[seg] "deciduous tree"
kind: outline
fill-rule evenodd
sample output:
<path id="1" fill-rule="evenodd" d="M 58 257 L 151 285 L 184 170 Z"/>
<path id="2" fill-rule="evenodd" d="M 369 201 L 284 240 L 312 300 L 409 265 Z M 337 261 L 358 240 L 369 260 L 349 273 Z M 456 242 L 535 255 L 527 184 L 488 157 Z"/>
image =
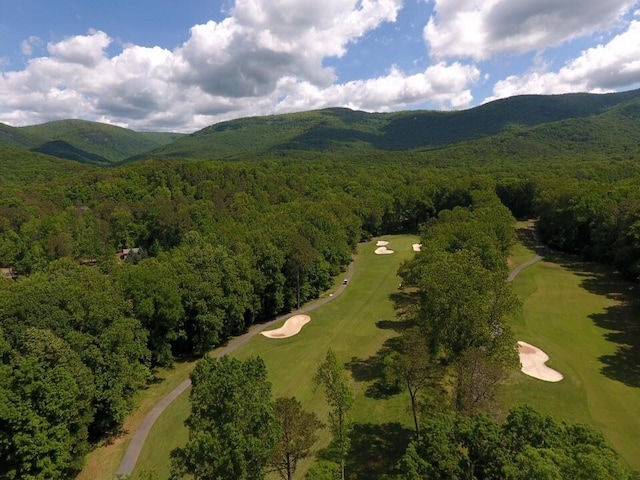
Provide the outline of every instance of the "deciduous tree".
<path id="1" fill-rule="evenodd" d="M 189 430 L 189 439 L 186 446 L 172 451 L 171 477 L 177 479 L 189 474 L 195 479 L 222 479 L 255 480 L 265 477 L 265 470 L 280 434 L 271 394 L 271 385 L 268 381 L 264 362 L 258 357 L 242 361 L 225 356 L 220 359 L 205 357 L 198 364 L 191 375 L 192 387 L 190 396 L 191 412 L 185 423 Z"/>
<path id="2" fill-rule="evenodd" d="M 319 366 L 314 378 L 315 384 L 324 388 L 326 398 L 329 408 L 329 423 L 332 434 L 337 445 L 341 464 L 341 478 L 344 480 L 345 476 L 345 460 L 349 449 L 350 443 L 349 434 L 351 426 L 348 413 L 353 404 L 354 398 L 346 377 L 344 368 L 340 366 L 333 351 L 329 349 L 325 359 Z"/>

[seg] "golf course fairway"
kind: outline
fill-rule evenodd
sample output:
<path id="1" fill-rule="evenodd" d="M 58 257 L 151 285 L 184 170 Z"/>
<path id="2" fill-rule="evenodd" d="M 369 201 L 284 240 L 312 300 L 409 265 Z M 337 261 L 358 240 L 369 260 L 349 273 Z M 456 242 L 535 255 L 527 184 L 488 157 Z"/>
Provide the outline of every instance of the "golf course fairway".
<path id="1" fill-rule="evenodd" d="M 515 315 L 512 324 L 516 338 L 542 348 L 551 359 L 546 363 L 565 377 L 559 383 L 547 383 L 515 371 L 502 390 L 501 397 L 506 409 L 514 405 L 527 404 L 558 419 L 590 424 L 603 433 L 608 442 L 633 469 L 640 469 L 640 361 L 638 353 L 640 348 L 640 311 L 637 304 L 637 289 L 622 279 L 608 267 L 582 261 L 574 257 L 546 250 L 542 260 L 523 270 L 513 281 L 513 286 L 523 306 Z"/>
<path id="2" fill-rule="evenodd" d="M 373 435 L 376 431 L 376 422 L 390 425 L 399 438 L 408 439 L 412 432 L 408 397 L 403 394 L 388 396 L 377 394 L 374 387 L 380 371 L 378 353 L 388 339 L 397 335 L 393 327 L 395 315 L 391 295 L 397 292 L 400 279 L 396 276 L 399 265 L 415 255 L 412 246 L 417 240 L 417 236 L 401 235 L 382 237 L 396 253 L 387 255 L 375 255 L 376 241 L 359 244 L 356 257 L 353 276 L 344 292 L 334 300 L 309 313 L 311 319 L 297 335 L 288 338 L 274 339 L 258 335 L 232 353 L 237 358 L 259 355 L 266 364 L 274 396 L 295 396 L 307 410 L 315 411 L 321 419 L 326 420 L 327 408 L 322 390 L 314 390 L 312 378 L 319 364 L 323 361 L 328 349 L 332 348 L 340 362 L 345 363 L 352 376 L 356 400 L 352 410 L 354 420 L 364 432 Z M 160 479 L 168 478 L 170 462 L 169 458 L 170 450 L 186 443 L 187 431 L 183 424 L 189 412 L 188 390 L 168 407 L 153 426 L 143 448 L 134 471 L 133 479 L 143 472 L 155 471 Z M 331 439 L 326 429 L 321 432 L 318 448 L 324 448 Z M 302 478 L 310 460 L 299 465 L 295 478 Z"/>

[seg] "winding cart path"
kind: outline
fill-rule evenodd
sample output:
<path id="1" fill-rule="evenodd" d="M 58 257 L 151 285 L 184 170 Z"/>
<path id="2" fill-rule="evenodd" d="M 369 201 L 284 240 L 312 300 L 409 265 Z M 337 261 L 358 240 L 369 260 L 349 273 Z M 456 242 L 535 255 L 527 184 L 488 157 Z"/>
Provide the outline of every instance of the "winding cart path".
<path id="1" fill-rule="evenodd" d="M 192 381 L 188 378 L 179 385 L 159 402 L 155 406 L 145 417 L 134 433 L 117 472 L 118 475 L 128 475 L 132 474 L 143 446 L 152 427 L 158 418 L 171 403 L 190 387 Z M 279 321 L 294 315 L 310 312 L 331 301 L 343 293 L 352 277 L 354 266 L 353 260 L 349 265 L 345 277 L 347 283 L 341 283 L 332 296 L 328 296 L 318 300 L 300 309 L 281 316 L 262 324 L 256 325 L 246 333 L 233 339 L 223 348 L 216 351 L 213 356 L 217 358 L 229 354 L 247 342 L 266 328 Z"/>
<path id="2" fill-rule="evenodd" d="M 535 225 L 533 222 L 528 226 L 532 230 L 535 241 L 535 247 L 536 255 L 531 259 L 519 265 L 511 271 L 507 279 L 508 282 L 512 282 L 523 269 L 526 268 L 542 259 L 542 255 L 544 247 L 540 241 L 535 229 Z"/>

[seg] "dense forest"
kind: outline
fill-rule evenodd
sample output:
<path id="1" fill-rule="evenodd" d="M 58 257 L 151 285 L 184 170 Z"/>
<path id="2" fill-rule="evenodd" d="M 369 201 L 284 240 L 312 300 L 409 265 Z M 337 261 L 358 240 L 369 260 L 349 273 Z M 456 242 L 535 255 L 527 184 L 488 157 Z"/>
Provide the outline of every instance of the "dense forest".
<path id="1" fill-rule="evenodd" d="M 460 144 L 439 153 L 417 151 L 351 156 L 332 153 L 322 158 L 237 158 L 232 162 L 190 159 L 151 159 L 109 168 L 89 167 L 16 148 L 2 147 L 0 157 L 0 340 L 0 479 L 69 478 L 82 467 L 85 456 L 92 446 L 118 433 L 124 419 L 133 409 L 133 394 L 153 379 L 155 367 L 171 365 L 177 356 L 202 355 L 253 325 L 290 310 L 322 293 L 348 264 L 358 242 L 378 235 L 402 232 L 420 233 L 425 251 L 400 270 L 406 285 L 417 290 L 411 323 L 394 357 L 388 360 L 389 383 L 433 396 L 442 375 L 452 375 L 459 380 L 447 404 L 451 408 L 426 422 L 414 407 L 415 437 L 401 463 L 405 478 L 500 478 L 508 472 L 552 471 L 558 475 L 590 475 L 589 465 L 612 467 L 619 479 L 628 474 L 597 433 L 554 421 L 527 410 L 516 410 L 503 425 L 490 419 L 492 395 L 490 386 L 470 383 L 470 368 L 482 368 L 487 378 L 517 364 L 506 319 L 516 303 L 506 280 L 506 258 L 513 239 L 513 218 L 539 217 L 539 232 L 545 243 L 554 248 L 611 264 L 635 282 L 640 274 L 640 165 L 634 155 L 604 161 L 602 150 L 591 156 L 578 152 L 543 160 L 521 150 L 513 158 L 501 155 L 490 139 L 483 144 Z M 518 432 L 524 417 L 556 433 L 552 444 L 538 445 Z M 410 366 L 420 363 L 416 358 L 429 358 L 429 382 L 412 385 Z M 581 465 L 569 462 L 576 448 L 588 455 Z M 491 446 L 491 452 L 473 450 L 477 445 Z M 459 470 L 464 462 L 473 462 L 466 470 Z M 432 451 L 437 442 L 443 451 Z"/>

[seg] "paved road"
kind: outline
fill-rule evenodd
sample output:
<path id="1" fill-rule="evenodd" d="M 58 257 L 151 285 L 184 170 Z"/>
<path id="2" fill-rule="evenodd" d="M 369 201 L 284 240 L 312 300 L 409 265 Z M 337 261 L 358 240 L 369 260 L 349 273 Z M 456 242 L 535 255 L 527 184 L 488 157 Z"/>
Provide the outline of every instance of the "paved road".
<path id="1" fill-rule="evenodd" d="M 152 426 L 165 409 L 191 385 L 190 379 L 186 379 L 158 403 L 146 416 L 135 432 L 119 467 L 117 474 L 122 475 L 130 475 L 135 467 L 140 453 Z M 214 356 L 218 357 L 229 354 L 246 343 L 252 338 L 266 328 L 281 320 L 297 314 L 309 312 L 333 300 L 341 294 L 346 288 L 351 279 L 354 268 L 353 260 L 349 265 L 345 277 L 348 283 L 342 283 L 332 295 L 319 299 L 300 309 L 269 321 L 255 326 L 248 332 L 231 340 L 227 346 L 215 352 Z"/>
<path id="2" fill-rule="evenodd" d="M 535 229 L 535 224 L 532 222 L 529 226 L 533 233 L 536 244 L 535 246 L 536 254 L 533 258 L 526 262 L 517 266 L 509 275 L 507 279 L 508 282 L 512 282 L 523 269 L 533 264 L 542 259 L 542 255 L 544 247 L 540 241 Z"/>

